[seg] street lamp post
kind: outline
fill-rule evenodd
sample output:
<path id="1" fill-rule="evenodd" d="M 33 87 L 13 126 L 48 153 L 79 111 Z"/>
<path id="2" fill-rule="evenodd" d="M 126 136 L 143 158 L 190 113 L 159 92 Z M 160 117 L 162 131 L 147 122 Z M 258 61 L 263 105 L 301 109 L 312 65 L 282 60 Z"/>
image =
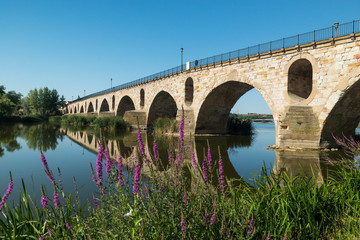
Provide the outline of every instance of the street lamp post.
<path id="1" fill-rule="evenodd" d="M 112 88 L 112 78 L 110 79 L 111 81 L 111 90 Z"/>
<path id="2" fill-rule="evenodd" d="M 337 22 L 334 23 L 335 31 L 335 39 L 337 36 L 337 30 L 339 26 L 339 23 Z"/>
<path id="3" fill-rule="evenodd" d="M 183 48 L 179 49 L 181 50 L 181 73 L 183 70 Z"/>

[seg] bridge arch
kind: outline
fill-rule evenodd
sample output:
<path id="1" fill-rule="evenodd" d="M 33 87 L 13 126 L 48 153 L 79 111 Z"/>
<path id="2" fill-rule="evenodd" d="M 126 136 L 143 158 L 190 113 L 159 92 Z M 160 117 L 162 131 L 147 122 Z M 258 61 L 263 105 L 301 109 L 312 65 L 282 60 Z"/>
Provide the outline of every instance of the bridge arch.
<path id="1" fill-rule="evenodd" d="M 192 104 L 193 100 L 193 95 L 194 91 L 193 80 L 190 76 L 189 79 L 188 77 L 185 83 L 185 104 L 189 106 Z"/>
<path id="2" fill-rule="evenodd" d="M 90 102 L 88 107 L 87 112 L 90 113 L 94 112 L 94 108 L 92 102 Z"/>
<path id="3" fill-rule="evenodd" d="M 75 115 L 77 113 L 77 109 L 75 105 L 74 110 Z"/>
<path id="4" fill-rule="evenodd" d="M 339 85 L 344 82 L 349 85 L 343 89 L 339 89 L 341 86 L 334 90 L 329 98 L 328 103 L 325 107 L 322 113 L 320 113 L 320 118 L 322 118 L 328 110 L 321 132 L 320 139 L 320 147 L 333 147 L 337 145 L 333 137 L 342 137 L 344 136 L 349 137 L 355 135 L 355 130 L 359 124 L 360 118 L 360 69 L 357 69 L 355 76 L 350 77 L 347 81 L 339 79 Z M 334 104 L 331 106 L 330 104 Z"/>
<path id="5" fill-rule="evenodd" d="M 84 113 L 84 108 L 85 107 L 81 106 L 79 113 Z"/>
<path id="6" fill-rule="evenodd" d="M 255 87 L 247 83 L 231 80 L 221 84 L 214 88 L 206 95 L 205 100 L 201 104 L 198 114 L 196 118 L 195 129 L 195 133 L 205 134 L 209 133 L 218 134 L 222 134 L 227 133 L 227 123 L 230 112 L 233 107 L 240 97 Z M 268 99 L 264 97 L 265 101 L 271 109 Z M 259 90 L 255 88 L 257 90 L 264 96 Z"/>
<path id="7" fill-rule="evenodd" d="M 153 126 L 153 125 L 158 118 L 176 118 L 178 108 L 176 103 L 174 99 L 168 92 L 164 91 L 160 91 L 155 97 L 153 100 L 149 109 L 148 116 L 147 125 L 150 130 Z"/>
<path id="8" fill-rule="evenodd" d="M 109 106 L 108 101 L 104 98 L 101 104 L 99 112 L 108 112 L 110 110 Z"/>
<path id="9" fill-rule="evenodd" d="M 135 110 L 135 106 L 134 103 L 130 97 L 126 95 L 127 96 L 122 97 L 122 98 L 119 103 L 118 108 L 117 106 L 116 116 L 124 116 L 125 112 L 131 110 Z"/>
<path id="10" fill-rule="evenodd" d="M 115 97 L 113 94 L 112 99 L 112 110 L 115 110 Z"/>

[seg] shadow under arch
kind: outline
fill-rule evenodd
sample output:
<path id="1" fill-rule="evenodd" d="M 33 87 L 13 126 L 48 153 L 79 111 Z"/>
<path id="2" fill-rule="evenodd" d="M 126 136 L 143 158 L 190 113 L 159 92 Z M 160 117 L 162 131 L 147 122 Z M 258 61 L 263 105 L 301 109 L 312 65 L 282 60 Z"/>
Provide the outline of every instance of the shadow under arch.
<path id="1" fill-rule="evenodd" d="M 154 122 L 159 118 L 176 118 L 178 108 L 174 99 L 168 92 L 162 91 L 155 96 L 155 97 L 150 106 L 148 116 L 147 127 L 152 130 Z"/>
<path id="2" fill-rule="evenodd" d="M 106 99 L 104 99 L 101 104 L 100 109 L 99 113 L 100 112 L 108 112 L 110 110 L 108 102 Z"/>
<path id="3" fill-rule="evenodd" d="M 124 116 L 124 115 L 126 111 L 135 110 L 135 107 L 134 103 L 130 97 L 126 95 L 121 99 L 116 112 L 116 116 Z"/>
<path id="4" fill-rule="evenodd" d="M 196 122 L 195 133 L 200 134 L 223 134 L 227 133 L 227 123 L 229 116 L 231 110 L 240 97 L 241 97 L 250 90 L 254 88 L 252 85 L 245 83 L 234 81 L 229 81 L 222 84 L 213 89 L 206 97 L 200 108 L 197 118 Z"/>
<path id="5" fill-rule="evenodd" d="M 94 112 L 94 108 L 92 102 L 89 103 L 91 104 L 89 104 L 87 112 Z"/>
<path id="6" fill-rule="evenodd" d="M 332 147 L 337 146 L 333 136 L 337 137 L 341 137 L 345 136 L 348 137 L 355 136 L 355 130 L 359 123 L 360 119 L 360 77 L 354 84 L 345 91 L 337 102 L 332 109 L 325 120 L 323 127 L 321 131 L 320 140 L 320 147 Z"/>

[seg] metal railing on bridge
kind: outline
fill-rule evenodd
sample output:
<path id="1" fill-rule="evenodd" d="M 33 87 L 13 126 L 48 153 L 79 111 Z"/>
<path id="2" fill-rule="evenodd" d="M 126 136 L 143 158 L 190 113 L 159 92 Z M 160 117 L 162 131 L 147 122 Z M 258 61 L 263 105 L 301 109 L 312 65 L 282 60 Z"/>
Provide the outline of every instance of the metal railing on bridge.
<path id="1" fill-rule="evenodd" d="M 212 65 L 224 62 L 253 56 L 297 46 L 319 42 L 360 32 L 360 20 L 354 20 L 354 21 L 342 24 L 334 24 L 333 26 L 285 38 L 278 40 L 265 43 L 217 55 L 190 62 L 190 69 Z M 182 72 L 182 69 L 186 69 L 186 63 L 173 68 L 123 84 L 79 98 L 71 102 L 74 102 L 113 91 L 148 82 L 160 78 L 173 75 Z"/>

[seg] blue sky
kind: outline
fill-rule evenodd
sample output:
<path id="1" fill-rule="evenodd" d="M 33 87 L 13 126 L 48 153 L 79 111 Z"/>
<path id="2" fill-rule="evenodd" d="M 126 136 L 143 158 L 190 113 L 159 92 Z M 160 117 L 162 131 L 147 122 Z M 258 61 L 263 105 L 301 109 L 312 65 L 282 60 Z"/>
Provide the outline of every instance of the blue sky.
<path id="1" fill-rule="evenodd" d="M 114 86 L 180 65 L 180 48 L 184 47 L 184 62 L 190 61 L 313 30 L 330 26 L 335 22 L 342 23 L 360 19 L 360 0 L 341 1 L 261 1 L 209 0 L 205 1 L 189 0 L 178 1 L 174 0 L 161 1 L 141 0 L 116 1 L 112 0 L 56 0 L 0 0 L 0 85 L 4 85 L 7 91 L 14 90 L 26 96 L 30 89 L 45 87 L 54 88 L 68 100 L 81 96 L 99 91 L 110 87 L 110 77 Z M 241 113 L 255 112 L 262 113 L 271 113 L 258 92 L 252 91 L 242 97 L 234 107 L 232 112 Z"/>

